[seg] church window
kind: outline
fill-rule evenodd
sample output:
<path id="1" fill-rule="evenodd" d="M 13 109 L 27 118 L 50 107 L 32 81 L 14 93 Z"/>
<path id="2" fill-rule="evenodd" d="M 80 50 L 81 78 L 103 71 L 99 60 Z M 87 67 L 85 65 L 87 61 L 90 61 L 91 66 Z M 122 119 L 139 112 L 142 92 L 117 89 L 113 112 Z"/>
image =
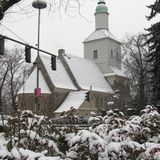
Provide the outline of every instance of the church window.
<path id="1" fill-rule="evenodd" d="M 111 58 L 113 58 L 113 50 L 111 50 Z"/>
<path id="2" fill-rule="evenodd" d="M 96 59 L 98 58 L 98 50 L 94 50 L 93 53 L 93 58 Z"/>
<path id="3" fill-rule="evenodd" d="M 117 51 L 116 53 L 116 57 L 118 61 L 119 60 L 119 56 Z"/>

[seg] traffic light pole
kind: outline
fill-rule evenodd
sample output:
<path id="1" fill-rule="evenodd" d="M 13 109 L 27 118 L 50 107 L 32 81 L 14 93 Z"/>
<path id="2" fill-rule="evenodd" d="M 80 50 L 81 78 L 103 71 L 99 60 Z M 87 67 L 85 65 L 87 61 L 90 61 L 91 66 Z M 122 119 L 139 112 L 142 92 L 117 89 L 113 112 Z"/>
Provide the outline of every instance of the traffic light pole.
<path id="1" fill-rule="evenodd" d="M 40 52 L 42 52 L 51 56 L 55 56 L 56 58 L 56 55 L 54 55 L 51 53 L 38 48 L 30 45 L 17 40 L 11 38 L 6 36 L 0 35 L 0 38 L 7 39 L 12 41 L 16 43 L 18 43 L 22 45 L 30 47 L 32 49 L 36 50 Z"/>
<path id="2" fill-rule="evenodd" d="M 1 35 L 0 34 L 0 39 L 7 39 L 16 43 L 18 43 L 25 46 L 26 47 L 25 50 L 28 49 L 28 50 L 33 49 L 37 50 L 37 55 L 39 58 L 39 52 L 42 52 L 51 56 L 51 59 L 53 59 L 53 57 L 56 58 L 56 55 L 53 55 L 53 54 L 46 51 L 42 50 L 39 48 L 40 40 L 40 10 L 39 8 L 38 19 L 38 41 L 37 48 L 28 44 L 26 44 L 17 40 Z M 35 63 L 37 67 L 37 77 L 36 92 L 38 88 L 39 90 L 39 69 L 38 62 Z M 39 108 L 38 97 L 36 93 L 35 97 L 36 109 L 36 111 L 40 109 Z M 55 68 L 56 64 L 53 69 L 53 67 L 52 66 L 53 70 L 56 70 L 56 66 Z M 30 63 L 29 61 L 27 60 L 28 63 Z M 55 60 L 54 63 L 56 63 Z M 4 48 L 4 43 L 3 46 Z"/>
<path id="3" fill-rule="evenodd" d="M 90 107 L 90 113 L 92 109 L 92 108 L 91 104 L 92 106 L 91 100 L 91 96 L 92 86 L 90 86 L 90 96 L 89 94 L 90 98 L 90 105 L 89 103 Z"/>

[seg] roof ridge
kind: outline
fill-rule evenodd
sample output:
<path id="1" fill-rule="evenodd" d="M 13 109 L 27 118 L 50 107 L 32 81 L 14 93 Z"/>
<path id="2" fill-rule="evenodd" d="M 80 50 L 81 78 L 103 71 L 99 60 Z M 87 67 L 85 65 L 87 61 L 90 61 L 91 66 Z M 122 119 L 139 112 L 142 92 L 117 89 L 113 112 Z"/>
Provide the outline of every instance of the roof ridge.
<path id="1" fill-rule="evenodd" d="M 66 53 L 62 55 L 69 57 L 67 58 L 73 57 L 83 59 L 83 57 L 79 57 L 75 55 L 73 55 L 69 53 L 64 52 Z"/>
<path id="2" fill-rule="evenodd" d="M 67 55 L 65 52 L 64 56 L 65 56 L 70 59 L 70 58 L 74 58 L 81 59 L 81 60 L 90 62 L 96 64 L 95 61 L 91 60 L 86 58 L 80 57 L 70 54 L 67 53 Z"/>
<path id="3" fill-rule="evenodd" d="M 78 83 L 78 82 L 75 77 L 71 69 L 70 68 L 70 67 L 65 59 L 65 57 L 63 57 L 67 54 L 60 54 L 59 57 L 61 61 L 64 66 L 64 67 L 66 70 L 66 71 L 70 77 L 72 82 L 73 82 L 74 86 L 79 90 L 82 90 L 79 84 Z"/>

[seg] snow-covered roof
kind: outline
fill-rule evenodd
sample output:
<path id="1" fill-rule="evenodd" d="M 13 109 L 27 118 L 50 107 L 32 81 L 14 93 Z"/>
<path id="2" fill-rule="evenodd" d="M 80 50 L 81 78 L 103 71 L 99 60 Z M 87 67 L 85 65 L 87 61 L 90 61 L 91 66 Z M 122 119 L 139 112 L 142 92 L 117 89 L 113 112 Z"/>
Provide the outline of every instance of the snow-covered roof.
<path id="1" fill-rule="evenodd" d="M 79 58 L 81 57 L 76 57 L 68 55 L 64 55 L 64 57 L 72 72 L 79 85 L 82 89 L 89 90 L 90 90 L 90 87 L 92 87 L 92 90 L 95 91 L 110 93 L 114 92 L 108 83 L 104 78 L 104 76 L 98 67 L 95 62 L 87 59 Z"/>
<path id="2" fill-rule="evenodd" d="M 90 35 L 86 38 L 84 42 L 88 42 L 91 41 L 105 38 L 109 38 L 114 40 L 120 43 L 120 42 L 109 30 L 105 29 L 100 29 L 96 30 Z"/>
<path id="3" fill-rule="evenodd" d="M 70 110 L 71 107 L 75 107 L 73 108 L 77 109 L 81 106 L 85 99 L 85 93 L 88 91 L 72 91 L 72 93 L 71 91 L 63 102 L 55 112 L 55 113 L 59 113 Z"/>
<path id="4" fill-rule="evenodd" d="M 28 78 L 23 86 L 19 91 L 18 94 L 25 93 L 34 93 L 34 89 L 38 87 L 36 87 L 37 85 L 37 68 L 35 68 Z M 39 72 L 39 86 L 41 89 L 41 93 L 44 93 L 51 94 L 51 91 L 50 91 L 48 86 L 45 80 L 44 79 L 43 75 L 42 74 L 40 70 Z"/>
<path id="5" fill-rule="evenodd" d="M 62 63 L 60 59 L 57 59 L 56 62 L 56 71 L 52 70 L 51 67 L 51 59 L 50 59 L 51 57 L 46 55 L 42 55 L 40 56 L 43 63 L 47 71 L 49 76 L 50 76 L 51 80 L 53 83 L 57 88 L 68 89 L 73 90 L 77 90 L 77 89 L 74 85 L 71 79 L 65 69 L 63 64 Z"/>
<path id="6" fill-rule="evenodd" d="M 123 77 L 127 77 L 123 70 L 115 66 L 109 65 L 109 69 L 110 68 L 112 72 L 110 73 L 105 74 L 104 76 L 111 76 L 115 75 Z"/>
<path id="7" fill-rule="evenodd" d="M 92 89 L 94 91 L 109 93 L 112 93 L 113 91 L 111 87 L 105 79 L 104 76 L 100 70 L 97 66 L 95 62 L 90 60 L 77 57 L 69 55 L 64 54 L 62 55 L 69 67 L 69 68 L 73 75 L 76 80 L 77 84 L 79 85 L 82 90 L 88 90 Z M 74 84 L 71 75 L 68 74 L 64 64 L 62 63 L 61 58 L 57 58 L 56 64 L 57 66 L 55 71 L 51 69 L 51 57 L 46 55 L 40 55 L 43 64 L 47 71 L 49 77 L 56 88 L 66 89 L 75 91 L 78 90 Z M 36 88 L 37 69 L 35 68 L 25 83 L 24 87 L 22 87 L 18 93 L 18 94 L 23 93 L 34 93 L 34 88 Z M 42 93 L 51 93 L 47 84 L 40 70 L 39 85 L 40 89 L 41 87 Z"/>

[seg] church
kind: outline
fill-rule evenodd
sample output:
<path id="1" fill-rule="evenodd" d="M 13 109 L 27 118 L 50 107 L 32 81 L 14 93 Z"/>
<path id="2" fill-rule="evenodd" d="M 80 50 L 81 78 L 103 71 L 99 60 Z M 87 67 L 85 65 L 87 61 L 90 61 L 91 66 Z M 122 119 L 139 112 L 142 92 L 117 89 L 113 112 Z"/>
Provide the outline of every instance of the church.
<path id="1" fill-rule="evenodd" d="M 83 42 L 84 46 L 84 58 L 76 57 L 72 55 L 67 54 L 64 49 L 58 49 L 58 55 L 56 59 L 56 70 L 52 70 L 50 64 L 50 56 L 43 55 L 39 55 L 36 59 L 37 64 L 32 66 L 31 72 L 28 78 L 18 93 L 18 109 L 22 110 L 29 109 L 35 112 L 40 113 L 51 116 L 55 116 L 59 115 L 63 112 L 68 111 L 71 107 L 76 109 L 79 116 L 89 116 L 92 111 L 97 113 L 111 109 L 109 102 L 113 96 L 114 92 L 118 90 L 124 102 L 127 102 L 129 98 L 130 92 L 128 83 L 128 79 L 124 73 L 121 68 L 121 42 L 110 32 L 108 23 L 109 17 L 108 9 L 104 0 L 99 0 L 94 14 L 95 18 L 95 31 L 88 36 Z M 39 87 L 41 90 L 41 95 L 37 97 L 35 94 L 37 71 L 39 75 Z M 87 94 L 89 99 L 86 100 Z"/>

